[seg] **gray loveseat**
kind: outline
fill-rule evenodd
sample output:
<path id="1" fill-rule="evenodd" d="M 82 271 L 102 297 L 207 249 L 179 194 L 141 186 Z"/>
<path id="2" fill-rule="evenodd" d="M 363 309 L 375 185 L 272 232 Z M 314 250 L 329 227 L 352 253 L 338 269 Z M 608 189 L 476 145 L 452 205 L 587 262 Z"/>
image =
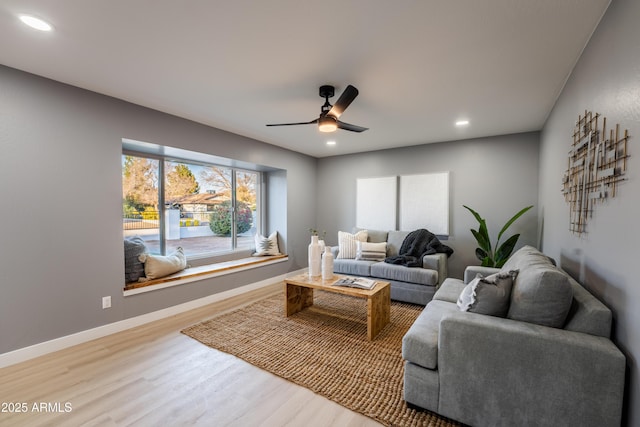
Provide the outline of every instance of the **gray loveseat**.
<path id="1" fill-rule="evenodd" d="M 409 403 L 473 426 L 620 426 L 625 376 L 625 358 L 610 339 L 612 316 L 611 311 L 563 271 L 555 267 L 553 261 L 531 246 L 525 246 L 511 257 L 502 271 L 519 270 L 513 282 L 506 318 L 460 310 L 457 302 L 467 284 L 479 273 L 486 275 L 495 273 L 497 269 L 469 266 L 465 272 L 465 282 L 450 278 L 446 280 L 403 338 L 402 355 L 405 360 L 404 398 Z M 562 300 L 568 297 L 570 302 L 566 308 Z M 558 327 L 544 326 L 560 322 Z"/>
<path id="2" fill-rule="evenodd" d="M 335 258 L 334 263 L 334 273 L 355 276 L 375 278 L 390 282 L 391 288 L 391 298 L 395 300 L 423 305 L 427 304 L 432 298 L 437 288 L 447 276 L 447 255 L 443 253 L 425 255 L 422 260 L 422 267 L 408 267 L 401 265 L 389 264 L 382 261 L 372 261 L 353 259 L 338 259 L 339 248 L 334 246 L 332 250 Z M 373 243 L 386 242 L 386 257 L 396 257 L 400 248 L 409 231 L 392 231 L 368 230 L 368 242 Z M 360 230 L 355 228 L 354 232 Z"/>

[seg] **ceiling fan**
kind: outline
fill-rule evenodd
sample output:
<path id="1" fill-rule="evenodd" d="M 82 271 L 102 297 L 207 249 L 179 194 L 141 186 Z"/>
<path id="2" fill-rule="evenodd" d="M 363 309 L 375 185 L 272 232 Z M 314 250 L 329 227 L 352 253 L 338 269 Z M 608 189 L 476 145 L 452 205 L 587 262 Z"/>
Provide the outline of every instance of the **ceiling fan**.
<path id="1" fill-rule="evenodd" d="M 274 124 L 268 124 L 265 126 L 287 126 L 313 124 L 318 124 L 318 129 L 322 132 L 332 132 L 337 129 L 341 129 L 356 132 L 362 132 L 367 130 L 367 128 L 343 122 L 339 120 L 340 116 L 359 94 L 358 90 L 352 85 L 347 86 L 334 105 L 329 104 L 329 98 L 333 97 L 335 93 L 335 87 L 327 84 L 319 87 L 319 95 L 325 99 L 325 103 L 321 108 L 321 112 L 318 118 L 311 121 L 305 122 Z"/>

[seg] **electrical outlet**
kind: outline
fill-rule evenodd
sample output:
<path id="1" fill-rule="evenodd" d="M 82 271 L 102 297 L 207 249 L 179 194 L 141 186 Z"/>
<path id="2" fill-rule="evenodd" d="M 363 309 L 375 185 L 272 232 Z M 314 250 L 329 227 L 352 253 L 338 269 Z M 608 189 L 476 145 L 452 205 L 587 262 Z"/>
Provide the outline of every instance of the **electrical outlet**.
<path id="1" fill-rule="evenodd" d="M 107 296 L 102 298 L 102 308 L 105 309 L 110 308 L 111 306 L 111 296 Z"/>

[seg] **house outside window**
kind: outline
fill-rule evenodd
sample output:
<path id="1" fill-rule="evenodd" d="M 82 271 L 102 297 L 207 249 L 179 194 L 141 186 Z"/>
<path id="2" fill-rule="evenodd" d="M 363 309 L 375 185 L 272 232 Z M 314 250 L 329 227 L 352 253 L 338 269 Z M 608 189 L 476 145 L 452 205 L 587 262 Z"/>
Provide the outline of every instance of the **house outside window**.
<path id="1" fill-rule="evenodd" d="M 231 252 L 253 249 L 253 236 L 260 227 L 260 172 L 177 159 L 171 159 L 146 154 L 125 152 L 122 157 L 122 204 L 124 237 L 139 236 L 143 239 L 150 253 L 167 255 L 181 246 L 188 258 L 204 258 Z"/>

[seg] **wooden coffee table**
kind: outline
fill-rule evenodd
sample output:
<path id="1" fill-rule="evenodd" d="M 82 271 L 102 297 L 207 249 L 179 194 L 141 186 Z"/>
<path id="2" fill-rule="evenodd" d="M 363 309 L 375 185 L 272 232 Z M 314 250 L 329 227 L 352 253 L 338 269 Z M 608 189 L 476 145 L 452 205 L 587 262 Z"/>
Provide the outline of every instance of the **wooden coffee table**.
<path id="1" fill-rule="evenodd" d="M 320 277 L 310 278 L 306 273 L 284 279 L 285 299 L 285 313 L 287 317 L 313 305 L 313 288 L 367 299 L 367 325 L 368 339 L 373 340 L 378 334 L 390 321 L 390 286 L 389 282 L 378 281 L 372 290 L 332 285 L 343 276 L 336 275 L 330 280 L 324 280 Z"/>

